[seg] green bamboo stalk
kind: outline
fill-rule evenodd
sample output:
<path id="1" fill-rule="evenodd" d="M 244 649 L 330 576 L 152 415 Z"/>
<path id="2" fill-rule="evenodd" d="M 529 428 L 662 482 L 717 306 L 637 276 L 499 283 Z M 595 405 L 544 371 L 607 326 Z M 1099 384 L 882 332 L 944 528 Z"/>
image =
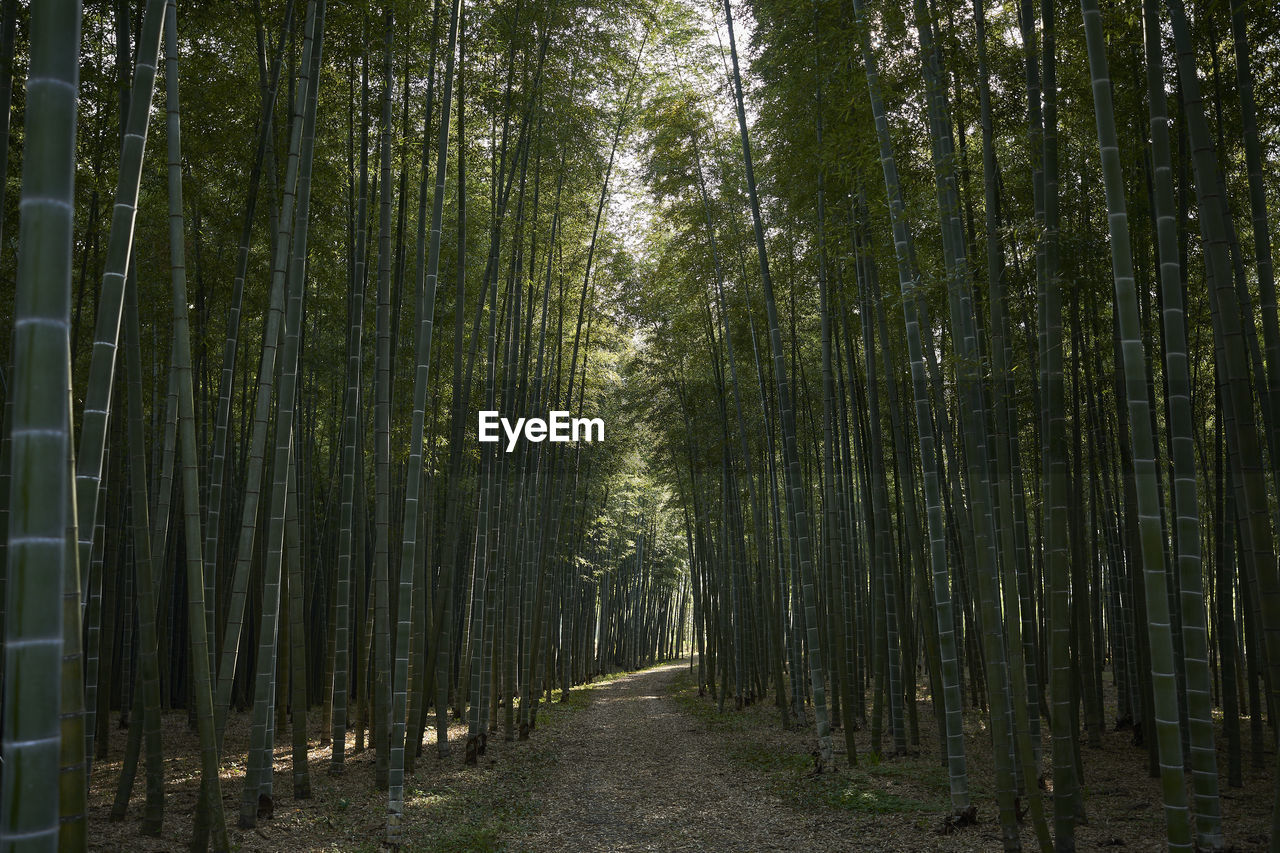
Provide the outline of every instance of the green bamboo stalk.
<path id="1" fill-rule="evenodd" d="M 950 108 L 929 12 L 922 0 L 915 0 L 915 21 L 919 36 L 926 87 L 934 169 L 952 328 L 952 341 L 969 487 L 975 550 L 974 570 L 981 613 L 982 644 L 991 709 L 993 746 L 1003 843 L 1006 850 L 1020 849 L 1014 807 L 1016 748 L 1012 715 L 1013 700 L 1005 648 L 1004 626 L 1000 609 L 998 544 L 999 536 L 989 462 L 986 405 L 979 368 L 981 358 L 959 198 L 957 166 L 952 142 Z"/>
<path id="2" fill-rule="evenodd" d="M 259 507 L 271 409 L 285 301 L 285 285 L 288 250 L 291 240 L 303 124 L 300 115 L 306 94 L 300 90 L 295 100 L 283 194 L 277 217 L 269 305 L 264 327 L 262 356 L 260 362 L 244 488 L 244 496 L 235 565 L 231 580 L 215 696 L 215 710 L 220 743 L 224 734 L 236 669 L 249 591 L 249 579 L 259 518 Z M 309 69 L 309 47 L 315 0 L 309 0 L 304 37 L 304 68 Z"/>
<path id="3" fill-rule="evenodd" d="M 381 115 L 380 198 L 377 293 L 374 428 L 375 473 L 375 522 L 373 644 L 373 685 L 374 739 L 376 754 L 376 784 L 380 791 L 389 786 L 390 658 L 389 596 L 391 501 L 390 445 L 392 380 L 391 324 L 391 272 L 392 268 L 391 213 L 392 209 L 391 156 L 394 75 L 393 60 L 394 12 L 389 5 L 385 11 L 383 102 Z"/>
<path id="4" fill-rule="evenodd" d="M 304 463 L 297 457 L 300 448 L 295 444 L 293 451 L 295 457 L 289 468 L 285 512 L 285 550 L 284 561 L 287 573 L 288 617 L 289 706 L 292 725 L 292 773 L 293 795 L 295 800 L 311 799 L 311 790 L 308 755 L 307 630 L 305 617 L 302 530 L 298 505 L 304 501 L 304 495 L 299 492 L 299 468 Z M 295 436 L 300 430 L 300 424 L 295 420 Z"/>
<path id="5" fill-rule="evenodd" d="M 151 543 L 143 402 L 142 370 L 136 281 L 131 276 L 126 283 L 124 324 L 128 397 L 129 466 L 134 557 L 135 564 L 141 689 L 136 692 L 142 712 L 142 726 L 133 723 L 110 820 L 120 820 L 125 817 L 142 742 L 146 744 L 146 798 L 141 830 L 143 835 L 158 836 L 162 830 L 164 802 L 164 775 L 160 720 L 160 676 L 157 649 L 155 575 Z"/>
<path id="6" fill-rule="evenodd" d="M 95 519 L 106 443 L 124 296 L 126 274 L 130 266 L 142 168 L 157 70 L 167 0 L 147 0 L 137 47 L 133 83 L 122 140 L 118 181 L 115 196 L 92 355 L 86 392 L 79 448 L 76 458 L 76 517 Z M 79 562 L 87 566 L 91 558 L 93 527 L 91 522 L 79 531 Z"/>
<path id="7" fill-rule="evenodd" d="M 1062 287 L 1059 266 L 1059 219 L 1056 54 L 1056 20 L 1054 0 L 1045 0 L 1042 13 L 1043 60 L 1043 188 L 1044 224 L 1040 281 L 1043 289 L 1041 323 L 1043 338 L 1041 345 L 1043 416 L 1041 440 L 1043 472 L 1044 516 L 1043 559 L 1049 651 L 1055 830 L 1055 850 L 1067 853 L 1075 850 L 1076 799 L 1079 786 L 1074 757 L 1073 697 L 1070 640 L 1069 540 L 1066 528 L 1068 491 L 1065 452 L 1065 395 L 1062 372 Z"/>
<path id="8" fill-rule="evenodd" d="M 1211 708 L 1209 654 L 1203 588 L 1200 523 L 1194 441 L 1194 430 L 1183 284 L 1179 254 L 1164 73 L 1164 62 L 1158 11 L 1154 0 L 1144 0 L 1144 22 L 1153 178 L 1152 198 L 1157 231 L 1159 268 L 1163 306 L 1162 316 L 1165 339 L 1165 370 L 1176 533 L 1174 537 L 1181 594 L 1182 637 L 1184 645 L 1190 759 L 1195 795 L 1195 820 L 1197 843 L 1202 849 L 1214 850 L 1222 847 L 1218 773 Z"/>
<path id="9" fill-rule="evenodd" d="M 425 665 L 430 658 L 426 643 L 426 621 L 432 611 L 431 577 L 427 568 L 426 557 L 433 526 L 432 477 L 428 470 L 417 505 L 416 525 L 422 529 L 415 537 L 411 591 L 412 599 L 407 681 L 404 772 L 413 774 L 424 736 L 426 693 L 434 667 Z M 428 221 L 427 211 L 431 129 L 434 118 L 438 59 L 440 40 L 438 35 L 442 3 L 438 0 L 432 1 L 426 99 L 423 124 L 415 254 L 415 274 L 421 277 L 426 266 Z M 415 300 L 417 312 L 423 313 L 423 288 L 417 286 Z M 433 407 L 432 436 L 434 441 L 436 421 Z M 405 101 L 410 98 L 406 84 Z M 408 126 L 407 110 L 403 122 Z M 405 151 L 409 148 L 406 134 Z"/>
<path id="10" fill-rule="evenodd" d="M 84 814 L 64 837 L 59 819 L 60 787 L 83 780 L 60 775 L 62 722 L 51 710 L 62 707 L 64 680 L 51 675 L 63 671 L 64 621 L 63 577 L 76 571 L 76 534 L 71 472 L 70 343 L 71 273 L 81 8 L 78 0 L 42 3 L 31 10 L 23 180 L 15 299 L 12 440 L 7 556 L 8 598 L 5 643 L 3 764 L 0 768 L 0 845 L 22 853 L 84 847 Z M 83 750 L 83 739 L 72 746 Z"/>
<path id="11" fill-rule="evenodd" d="M 526 568 L 525 599 L 522 632 L 525 639 L 525 649 L 520 675 L 519 740 L 528 739 L 532 723 L 532 709 L 539 635 L 537 625 L 545 598 L 546 577 L 543 568 L 542 554 L 544 538 L 539 530 L 529 554 Z M 544 360 L 546 356 L 547 329 L 550 313 L 550 298 L 554 266 L 552 262 L 560 226 L 561 204 L 565 175 L 565 152 L 562 138 L 561 153 L 547 254 L 547 261 L 542 296 L 538 350 L 534 370 L 529 409 L 534 412 L 541 411 L 544 394 Z M 539 445 L 534 451 L 534 475 L 529 497 L 535 513 L 547 504 L 541 499 L 550 465 L 549 454 Z M 576 88 L 576 64 L 570 71 L 570 96 Z"/>
<path id="12" fill-rule="evenodd" d="M 196 442 L 195 417 L 185 263 L 185 234 L 182 189 L 181 133 L 177 45 L 176 0 L 169 0 L 165 22 L 170 264 L 173 294 L 174 372 L 177 380 L 187 578 L 188 620 L 194 676 L 193 690 L 200 738 L 201 792 L 211 824 L 213 849 L 219 853 L 230 850 L 222 806 L 217 741 L 211 687 L 212 682 L 205 609 L 199 486 L 197 460 L 200 450 Z"/>
<path id="13" fill-rule="evenodd" d="M 259 138 L 254 164 L 250 172 L 235 273 L 225 335 L 209 467 L 209 483 L 206 515 L 204 552 L 207 578 L 216 578 L 223 521 L 223 487 L 228 473 L 226 457 L 231 413 L 231 402 L 236 366 L 245 282 L 247 278 L 253 229 L 262 169 L 273 137 L 274 108 L 280 86 L 282 60 L 287 40 L 285 36 L 292 26 L 294 6 L 291 2 L 286 8 L 285 18 L 269 76 L 264 82 Z"/>
<path id="14" fill-rule="evenodd" d="M 297 341 L 291 354 L 289 336 L 289 317 L 286 313 L 285 357 L 282 367 L 281 389 L 277 400 L 282 403 L 290 395 L 289 417 L 294 436 L 290 439 L 293 462 L 288 466 L 285 512 L 285 558 L 288 568 L 289 614 L 293 733 L 292 746 L 292 778 L 294 799 L 309 799 L 311 795 L 307 742 L 306 638 L 303 602 L 304 579 L 301 562 L 301 535 L 298 508 L 304 498 L 298 491 L 298 468 L 301 463 L 299 447 L 308 445 L 298 434 L 297 408 L 300 397 L 298 386 L 303 377 L 301 362 L 309 225 L 318 97 L 323 55 L 323 39 L 326 9 L 324 0 L 318 0 L 303 112 L 303 131 L 298 178 L 296 221 L 293 229 L 289 276 L 290 299 L 297 299 Z M 282 404 L 277 418 L 285 417 Z"/>
<path id="15" fill-rule="evenodd" d="M 100 496 L 98 514 L 94 522 L 95 528 L 94 541 L 87 579 L 87 605 L 81 607 L 81 614 L 85 622 L 84 719 L 84 733 L 85 737 L 84 756 L 86 776 L 90 776 L 95 755 L 95 737 L 97 733 L 98 685 L 100 670 L 100 656 L 102 609 L 103 557 L 106 501 Z M 99 488 L 105 490 L 108 477 Z M 104 466 L 106 470 L 110 471 L 108 458 Z M 106 744 L 105 739 L 101 745 L 105 755 Z"/>
<path id="16" fill-rule="evenodd" d="M 777 314 L 764 237 L 764 229 L 756 187 L 734 33 L 731 0 L 725 0 L 724 9 L 730 45 L 734 90 L 746 181 L 753 219 L 754 232 L 770 334 L 770 339 L 782 426 L 788 502 L 794 523 L 793 537 L 797 546 L 808 632 L 809 667 L 820 762 L 819 769 L 833 766 L 833 753 L 825 691 L 825 684 L 808 513 L 797 445 L 795 418 Z"/>
<path id="17" fill-rule="evenodd" d="M 269 727 L 276 680 L 281 573 L 284 556 L 285 522 L 290 467 L 294 462 L 293 438 L 299 344 L 306 251 L 306 232 L 309 209 L 310 161 L 314 140 L 314 104 L 310 89 L 319 82 L 313 79 L 323 38 L 324 0 L 312 0 L 307 9 L 307 25 L 293 110 L 293 130 L 285 188 L 286 198 L 281 210 L 272 275 L 272 291 L 284 291 L 286 276 L 288 296 L 277 402 L 275 452 L 264 571 L 262 617 L 260 623 L 253 720 L 246 777 L 241 799 L 239 821 L 241 828 L 255 827 L 261 799 L 271 800 L 272 749 Z"/>
<path id="18" fill-rule="evenodd" d="M 462 448 L 467 404 L 456 391 L 462 386 L 462 354 L 465 328 L 466 212 L 466 146 L 465 123 L 465 3 L 460 2 L 458 9 L 457 108 L 458 120 L 457 145 L 457 241 L 455 255 L 455 321 L 453 341 L 453 398 L 450 428 L 450 456 L 446 497 L 445 532 L 450 538 L 449 562 L 440 564 L 440 588 L 433 620 L 433 646 L 435 650 L 435 694 L 437 755 L 441 758 L 448 757 L 448 695 L 452 683 L 454 606 L 454 587 L 462 576 L 462 525 L 458 523 L 461 502 Z"/>
<path id="19" fill-rule="evenodd" d="M 392 728 L 390 736 L 389 801 L 386 832 L 388 845 L 397 850 L 403 842 L 402 826 L 404 805 L 403 787 L 406 715 L 413 573 L 421 513 L 419 506 L 423 463 L 423 449 L 435 302 L 441 244 L 455 50 L 460 0 L 452 0 L 440 121 L 436 150 L 435 183 L 430 226 L 430 243 L 424 265 L 421 233 L 418 242 L 417 283 L 419 313 L 416 337 L 416 363 L 409 457 L 405 490 L 404 529 L 400 570 L 396 641 L 392 687 Z M 424 171 L 420 193 L 425 206 L 426 176 Z"/>
<path id="20" fill-rule="evenodd" d="M 351 656 L 351 585 L 353 566 L 363 566 L 363 555 L 357 560 L 357 524 L 355 504 L 362 463 L 363 444 L 360 423 L 364 308 L 366 289 L 365 260 L 368 189 L 368 121 L 362 127 L 358 212 L 354 223 L 355 234 L 349 286 L 346 386 L 343 407 L 343 452 L 340 473 L 341 478 L 337 570 L 337 604 L 335 610 L 335 659 L 333 679 L 332 747 L 329 773 L 336 776 L 343 773 L 345 759 Z M 367 62 L 362 78 L 362 116 L 368 117 Z M 357 610 L 364 602 L 356 602 Z"/>
<path id="21" fill-rule="evenodd" d="M 1039 697 L 1034 678 L 1037 647 L 1028 626 L 1034 625 L 1031 597 L 1019 595 L 1018 582 L 1027 575 L 1028 553 L 1017 546 L 1018 505 L 1013 468 L 1016 451 L 1017 431 L 1009 405 L 1014 393 L 1007 325 L 1004 248 L 1000 236 L 1000 213 L 999 176 L 994 143 L 989 73 L 987 56 L 984 0 L 975 0 L 973 5 L 978 46 L 980 115 L 983 143 L 984 201 L 986 212 L 988 282 L 991 323 L 991 349 L 995 427 L 993 433 L 998 486 L 999 540 L 1004 581 L 1001 586 L 1008 636 L 1015 731 L 1023 795 L 1028 802 L 1041 849 L 1048 851 L 1051 841 L 1038 786 L 1039 770 L 1039 729 L 1036 721 Z"/>
<path id="22" fill-rule="evenodd" d="M 947 575 L 945 531 L 943 524 L 938 458 L 915 299 L 918 283 L 910 262 L 910 234 L 907 227 L 897 167 L 879 83 L 878 65 L 864 24 L 861 28 L 860 41 L 873 118 L 875 124 L 893 234 L 906 331 L 924 487 L 934 610 L 937 622 L 943 686 L 942 706 L 946 736 L 946 750 L 952 806 L 957 815 L 971 809 L 963 738 L 962 711 L 951 592 Z M 862 17 L 860 3 L 855 3 L 855 17 Z"/>
<path id="23" fill-rule="evenodd" d="M 1164 569 L 1164 542 L 1156 477 L 1155 445 L 1146 380 L 1146 359 L 1141 333 L 1129 235 L 1123 177 L 1112 102 L 1110 78 L 1100 12 L 1096 0 L 1081 0 L 1107 209 L 1118 322 L 1116 334 L 1120 337 L 1136 484 L 1151 655 L 1156 725 L 1169 847 L 1173 850 L 1194 850 L 1184 782 L 1173 643 Z"/>
<path id="24" fill-rule="evenodd" d="M 1261 616 L 1262 644 L 1272 702 L 1280 688 L 1280 576 L 1276 572 L 1274 542 L 1262 460 L 1263 456 L 1254 407 L 1240 308 L 1233 283 L 1229 255 L 1233 226 L 1228 212 L 1221 173 L 1205 113 L 1189 26 L 1182 0 L 1166 0 L 1176 51 L 1176 59 L 1202 231 L 1215 344 L 1215 367 L 1224 403 L 1220 408 L 1225 427 L 1245 587 Z M 1280 839 L 1280 764 L 1275 775 L 1276 791 L 1272 814 L 1272 839 Z"/>
<path id="25" fill-rule="evenodd" d="M 1270 452 L 1275 456 L 1280 442 L 1280 324 L 1277 319 L 1277 301 L 1261 147 L 1257 122 L 1254 76 L 1250 57 L 1245 5 L 1241 0 L 1230 0 L 1230 16 L 1247 177 L 1256 274 L 1266 355 L 1265 368 L 1264 422 L 1270 432 Z M 1264 377 L 1258 376 L 1255 381 L 1262 385 Z M 1255 353 L 1255 367 L 1259 363 Z"/>

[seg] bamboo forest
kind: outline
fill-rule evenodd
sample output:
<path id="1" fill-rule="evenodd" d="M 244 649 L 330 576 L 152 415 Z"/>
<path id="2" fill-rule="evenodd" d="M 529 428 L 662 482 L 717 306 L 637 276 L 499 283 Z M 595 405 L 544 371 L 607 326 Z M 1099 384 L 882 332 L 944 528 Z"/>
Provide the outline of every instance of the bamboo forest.
<path id="1" fill-rule="evenodd" d="M 0 851 L 109 851 L 1280 851 L 1280 317 L 1270 221 L 1280 215 L 1280 14 L 1257 0 L 721 0 L 0 0 Z"/>

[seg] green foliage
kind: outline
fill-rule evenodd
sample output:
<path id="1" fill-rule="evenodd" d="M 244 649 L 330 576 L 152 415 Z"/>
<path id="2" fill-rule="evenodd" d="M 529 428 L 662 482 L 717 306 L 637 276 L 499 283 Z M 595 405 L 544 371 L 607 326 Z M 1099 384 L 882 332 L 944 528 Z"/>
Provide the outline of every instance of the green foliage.
<path id="1" fill-rule="evenodd" d="M 937 815 L 948 809 L 946 772 L 933 765 L 922 767 L 919 762 L 868 762 L 868 766 L 846 768 L 837 773 L 814 775 L 812 756 L 806 752 L 781 749 L 773 738 L 765 739 L 764 725 L 758 715 L 718 712 L 714 702 L 697 695 L 696 685 L 686 670 L 674 680 L 674 698 L 683 710 L 698 721 L 735 763 L 765 777 L 775 792 L 787 802 L 806 810 L 832 809 L 860 814 L 916 813 Z M 907 781 L 928 784 L 937 795 L 925 800 L 897 792 L 895 788 Z"/>

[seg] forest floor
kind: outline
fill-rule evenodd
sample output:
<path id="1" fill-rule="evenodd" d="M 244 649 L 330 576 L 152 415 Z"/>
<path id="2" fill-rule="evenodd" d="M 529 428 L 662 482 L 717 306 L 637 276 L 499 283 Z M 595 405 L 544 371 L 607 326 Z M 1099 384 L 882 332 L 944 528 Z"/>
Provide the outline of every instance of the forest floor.
<path id="1" fill-rule="evenodd" d="M 569 701 L 543 704 L 532 740 L 508 742 L 493 734 L 478 769 L 462 764 L 463 724 L 451 725 L 452 757 L 439 761 L 431 734 L 415 775 L 406 778 L 405 837 L 409 851 L 771 851 L 998 851 L 1001 846 L 992 792 L 990 736 L 981 714 L 966 714 L 966 746 L 978 823 L 947 835 L 940 831 L 949 806 L 946 773 L 938 761 L 936 729 L 928 701 L 918 703 L 921 745 L 908 757 L 873 759 L 867 730 L 854 732 L 860 765 L 847 766 L 842 732 L 835 732 L 837 772 L 814 773 L 812 728 L 784 731 L 771 701 L 720 714 L 709 697 L 699 697 L 686 661 L 600 681 L 570 691 Z M 384 832 L 386 795 L 375 788 L 373 751 L 350 754 L 343 777 L 328 776 L 329 748 L 311 748 L 312 800 L 291 798 L 288 733 L 277 733 L 275 815 L 251 830 L 235 829 L 249 722 L 240 714 L 229 725 L 223 767 L 223 794 L 233 848 L 242 851 L 377 851 Z M 1089 823 L 1076 830 L 1079 850 L 1163 851 L 1164 823 L 1158 782 L 1146 776 L 1144 754 L 1131 745 L 1132 732 L 1106 732 L 1102 750 L 1082 746 Z M 113 760 L 96 763 L 90 802 L 91 851 L 186 851 L 198 781 L 197 741 L 182 711 L 164 718 L 167 794 L 165 832 L 157 839 L 138 836 L 143 780 L 139 777 L 128 819 L 118 824 L 107 820 L 119 770 L 124 733 L 112 732 Z M 1222 790 L 1224 832 L 1238 853 L 1266 850 L 1271 799 L 1270 771 L 1245 769 L 1245 788 Z M 1036 849 L 1029 820 L 1021 832 L 1026 850 Z"/>

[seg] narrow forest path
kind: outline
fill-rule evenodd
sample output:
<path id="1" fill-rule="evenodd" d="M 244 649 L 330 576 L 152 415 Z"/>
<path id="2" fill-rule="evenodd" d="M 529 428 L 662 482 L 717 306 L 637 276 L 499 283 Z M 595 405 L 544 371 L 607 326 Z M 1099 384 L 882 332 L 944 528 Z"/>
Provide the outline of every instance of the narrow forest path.
<path id="1" fill-rule="evenodd" d="M 535 795 L 541 806 L 532 830 L 509 842 L 511 849 L 523 851 L 693 851 L 848 850 L 848 837 L 841 841 L 837 825 L 824 826 L 786 806 L 761 775 L 732 761 L 712 748 L 713 741 L 673 698 L 673 682 L 686 661 L 631 674 L 593 689 L 592 702 L 556 731 L 550 751 L 557 759 L 545 789 Z"/>

